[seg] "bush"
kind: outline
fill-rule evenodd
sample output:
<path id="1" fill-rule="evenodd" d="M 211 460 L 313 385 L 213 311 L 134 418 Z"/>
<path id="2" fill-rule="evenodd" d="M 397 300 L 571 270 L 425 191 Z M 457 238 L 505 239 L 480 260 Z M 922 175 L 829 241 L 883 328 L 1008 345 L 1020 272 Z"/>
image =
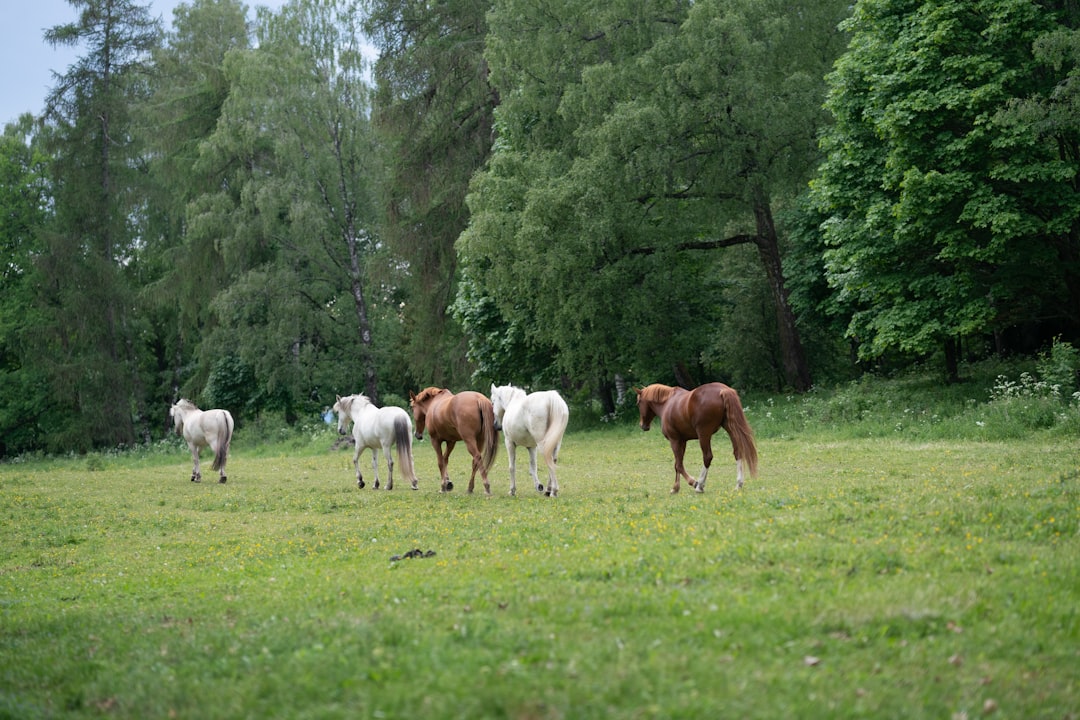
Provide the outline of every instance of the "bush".
<path id="1" fill-rule="evenodd" d="M 1036 367 L 1039 377 L 1048 384 L 1057 388 L 1059 395 L 1064 398 L 1072 398 L 1077 389 L 1078 370 L 1080 372 L 1080 351 L 1069 343 L 1055 338 L 1049 352 L 1040 354 Z"/>

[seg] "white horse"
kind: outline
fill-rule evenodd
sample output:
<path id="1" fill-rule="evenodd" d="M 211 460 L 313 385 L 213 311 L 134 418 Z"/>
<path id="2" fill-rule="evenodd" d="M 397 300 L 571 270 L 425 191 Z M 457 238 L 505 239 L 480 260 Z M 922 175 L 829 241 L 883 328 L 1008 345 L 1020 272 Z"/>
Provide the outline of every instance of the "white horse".
<path id="1" fill-rule="evenodd" d="M 392 491 L 394 462 L 390 451 L 392 444 L 397 446 L 398 460 L 407 479 L 411 480 L 411 487 L 416 491 L 418 484 L 414 469 L 412 445 L 412 423 L 408 412 L 396 406 L 376 408 L 365 395 L 352 395 L 343 397 L 339 396 L 332 409 L 338 414 L 338 432 L 343 435 L 347 433 L 349 421 L 353 423 L 352 433 L 355 443 L 353 462 L 356 472 L 358 488 L 364 488 L 365 484 L 359 466 L 359 456 L 366 447 L 372 449 L 372 464 L 375 477 L 374 489 L 381 487 L 378 472 L 378 452 L 380 448 L 385 456 L 389 473 L 386 489 Z"/>
<path id="2" fill-rule="evenodd" d="M 569 418 L 569 411 L 566 403 L 557 391 L 541 391 L 526 395 L 524 390 L 510 385 L 498 387 L 491 385 L 491 396 L 497 428 L 502 430 L 506 449 L 508 453 L 511 485 L 510 495 L 516 495 L 516 449 L 519 445 L 528 449 L 530 460 L 530 473 L 537 491 L 545 492 L 544 486 L 540 483 L 537 472 L 537 449 L 543 454 L 548 472 L 549 483 L 545 494 L 556 498 L 558 494 L 558 483 L 555 470 L 559 452 Z"/>
<path id="3" fill-rule="evenodd" d="M 227 410 L 215 409 L 203 412 L 187 399 L 181 399 L 169 408 L 176 432 L 183 435 L 193 456 L 192 482 L 201 482 L 200 452 L 203 447 L 209 446 L 214 455 L 212 469 L 220 472 L 219 483 L 226 483 L 225 467 L 234 427 L 233 418 Z"/>

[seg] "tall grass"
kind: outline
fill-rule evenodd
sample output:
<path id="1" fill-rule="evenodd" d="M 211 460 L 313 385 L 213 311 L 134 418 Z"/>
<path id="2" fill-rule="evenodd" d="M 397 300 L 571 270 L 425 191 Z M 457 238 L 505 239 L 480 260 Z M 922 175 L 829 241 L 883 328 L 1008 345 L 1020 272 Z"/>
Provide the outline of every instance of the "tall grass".
<path id="1" fill-rule="evenodd" d="M 1080 436 L 1080 394 L 1076 393 L 1075 369 L 1053 367 L 1047 357 L 1035 364 L 988 362 L 966 367 L 963 381 L 949 384 L 922 368 L 915 368 L 885 379 L 871 375 L 838 387 L 814 391 L 803 396 L 744 393 L 744 403 L 757 433 L 767 437 L 790 437 L 817 434 L 850 438 L 900 438 L 912 440 L 992 440 L 1023 439 L 1034 432 L 1064 439 Z"/>
<path id="2" fill-rule="evenodd" d="M 847 399 L 782 400 L 773 407 L 812 408 L 807 419 L 764 416 L 765 400 L 750 399 L 762 451 L 762 476 L 735 492 L 734 469 L 721 434 L 707 494 L 668 495 L 674 476 L 670 451 L 658 430 L 646 434 L 627 423 L 569 433 L 560 461 L 561 498 L 508 497 L 504 452 L 493 475 L 494 498 L 438 493 L 434 453 L 427 442 L 416 445 L 421 491 L 358 491 L 352 480 L 349 451 L 329 451 L 336 437 L 319 426 L 259 444 L 247 428 L 236 440 L 227 485 L 189 483 L 190 461 L 183 447 L 0 465 L 0 717 L 19 718 L 532 718 L 811 717 L 1074 717 L 1080 704 L 1080 482 L 1078 442 L 1057 429 L 1030 432 L 1017 441 L 922 439 L 905 431 L 842 431 L 874 419 L 821 422 L 814 402 L 849 406 L 863 389 Z M 451 476 L 462 480 L 467 461 L 460 448 L 451 459 Z M 435 556 L 391 561 L 414 547 Z"/>

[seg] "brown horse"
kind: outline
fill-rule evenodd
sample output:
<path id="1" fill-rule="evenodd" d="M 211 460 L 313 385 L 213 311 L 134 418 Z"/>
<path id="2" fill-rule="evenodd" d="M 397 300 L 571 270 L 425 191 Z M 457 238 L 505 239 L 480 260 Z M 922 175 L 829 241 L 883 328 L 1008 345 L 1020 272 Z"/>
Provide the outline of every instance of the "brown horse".
<path id="1" fill-rule="evenodd" d="M 415 426 L 415 437 L 420 440 L 426 427 L 436 452 L 442 484 L 441 492 L 453 490 L 453 484 L 449 479 L 447 467 L 449 457 L 457 441 L 464 441 L 472 459 L 472 471 L 467 492 L 473 493 L 476 473 L 480 472 L 486 494 L 491 495 L 487 474 L 495 458 L 498 442 L 492 403 L 487 397 L 480 393 L 469 391 L 455 394 L 446 389 L 429 387 L 416 394 L 410 393 L 410 400 Z M 445 454 L 442 448 L 445 441 L 446 445 Z"/>
<path id="2" fill-rule="evenodd" d="M 671 493 L 677 493 L 680 488 L 680 478 L 685 477 L 688 483 L 699 492 L 703 492 L 712 458 L 711 437 L 721 426 L 726 430 L 731 440 L 737 471 L 737 488 L 743 487 L 743 463 L 752 476 L 756 476 L 758 459 L 752 431 L 745 417 L 739 397 L 735 390 L 721 383 L 709 383 L 691 390 L 658 384 L 635 390 L 640 414 L 640 425 L 643 431 L 649 431 L 653 417 L 660 417 L 664 436 L 669 440 L 675 459 L 675 481 Z M 687 440 L 699 439 L 704 466 L 696 482 L 687 474 L 683 463 Z"/>

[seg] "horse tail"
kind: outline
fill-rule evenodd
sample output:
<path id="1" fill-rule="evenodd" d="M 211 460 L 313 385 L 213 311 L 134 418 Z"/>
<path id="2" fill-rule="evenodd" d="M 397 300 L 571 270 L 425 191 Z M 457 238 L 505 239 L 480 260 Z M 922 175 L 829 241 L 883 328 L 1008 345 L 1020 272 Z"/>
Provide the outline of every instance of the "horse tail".
<path id="1" fill-rule="evenodd" d="M 552 391 L 548 403 L 548 424 L 542 442 L 545 455 L 545 461 L 550 462 L 556 461 L 569 420 L 569 411 L 565 402 L 557 392 Z"/>
<path id="2" fill-rule="evenodd" d="M 406 413 L 395 418 L 393 427 L 394 431 L 394 440 L 397 450 L 399 464 L 406 478 L 415 484 L 417 480 L 414 469 L 412 443 L 413 434 L 411 424 Z"/>
<path id="3" fill-rule="evenodd" d="M 758 456 L 752 430 L 746 419 L 738 393 L 733 389 L 729 388 L 723 392 L 723 396 L 725 408 L 725 421 L 724 425 L 731 439 L 734 455 L 737 460 L 743 460 L 750 475 L 756 477 L 757 473 Z"/>
<path id="4" fill-rule="evenodd" d="M 477 403 L 480 414 L 483 446 L 482 453 L 482 462 L 485 475 L 494 463 L 498 447 L 498 432 L 495 428 L 493 405 L 485 399 Z"/>
<path id="5" fill-rule="evenodd" d="M 226 410 L 222 410 L 225 422 L 218 430 L 218 445 L 212 465 L 213 471 L 219 471 L 225 466 L 233 433 L 234 425 L 233 419 L 230 413 Z"/>

